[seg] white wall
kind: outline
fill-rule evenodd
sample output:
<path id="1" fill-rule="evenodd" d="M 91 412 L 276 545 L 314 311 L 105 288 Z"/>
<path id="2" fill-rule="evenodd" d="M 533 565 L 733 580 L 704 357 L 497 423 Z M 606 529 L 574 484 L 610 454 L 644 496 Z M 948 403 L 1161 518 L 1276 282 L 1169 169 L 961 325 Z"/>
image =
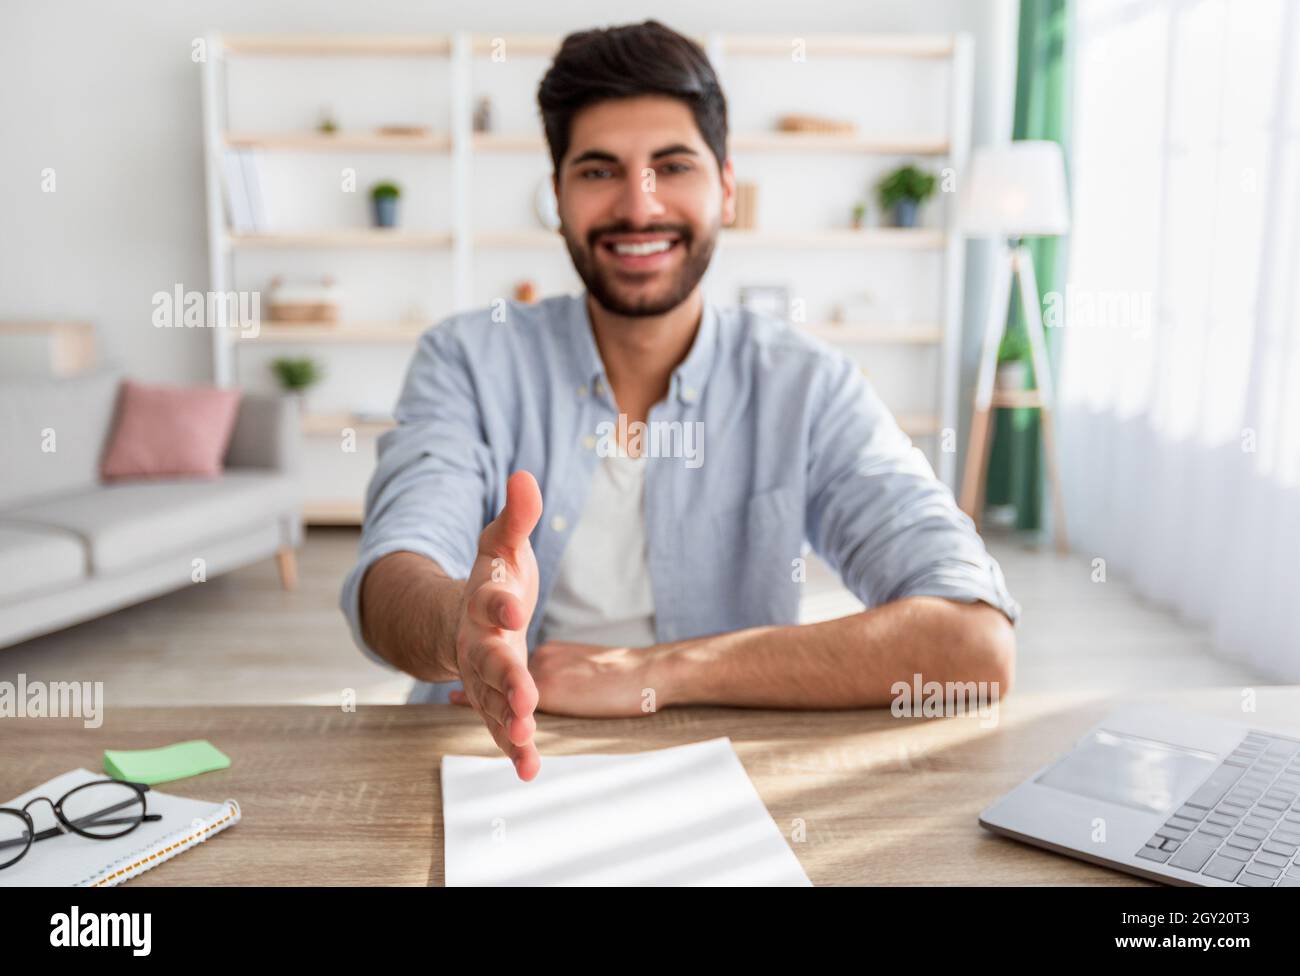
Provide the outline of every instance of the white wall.
<path id="1" fill-rule="evenodd" d="M 9 0 L 0 16 L 0 316 L 82 318 L 96 322 L 104 355 L 144 380 L 190 382 L 211 378 L 210 338 L 201 332 L 151 327 L 151 297 L 159 290 L 208 288 L 198 68 L 190 59 L 191 41 L 207 32 L 435 32 L 455 30 L 557 33 L 601 23 L 631 22 L 653 16 L 687 33 L 731 32 L 969 32 L 976 43 L 974 144 L 1005 138 L 1010 129 L 1018 0 L 840 0 L 793 5 L 783 1 L 699 4 L 698 0 L 604 3 L 582 0 L 480 4 L 441 2 L 417 10 L 401 0 L 348 3 L 188 0 L 184 3 Z M 986 256 L 973 245 L 969 254 L 962 403 L 966 403 L 984 307 Z M 54 169 L 57 192 L 41 192 L 42 170 Z"/>

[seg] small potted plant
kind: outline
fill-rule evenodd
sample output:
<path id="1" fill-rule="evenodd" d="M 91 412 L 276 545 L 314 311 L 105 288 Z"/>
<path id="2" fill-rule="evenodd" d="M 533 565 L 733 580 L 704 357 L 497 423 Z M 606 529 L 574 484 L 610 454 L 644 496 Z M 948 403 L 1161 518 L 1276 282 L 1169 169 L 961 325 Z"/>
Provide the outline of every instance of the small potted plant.
<path id="1" fill-rule="evenodd" d="M 879 203 L 885 212 L 892 214 L 894 227 L 911 228 L 917 225 L 918 206 L 935 193 L 936 177 L 910 164 L 892 171 L 878 182 L 876 188 Z"/>
<path id="2" fill-rule="evenodd" d="M 865 226 L 865 222 L 867 213 L 867 203 L 864 201 L 858 201 L 853 207 L 851 212 L 852 220 L 852 228 L 856 230 L 861 229 Z"/>
<path id="3" fill-rule="evenodd" d="M 323 366 L 317 361 L 309 358 L 280 357 L 272 361 L 270 366 L 284 391 L 296 399 L 301 409 L 305 404 L 305 394 L 308 389 L 316 384 L 323 378 L 324 372 Z"/>
<path id="4" fill-rule="evenodd" d="M 401 189 L 397 184 L 390 182 L 382 182 L 372 186 L 371 193 L 375 223 L 378 228 L 396 228 L 398 221 L 398 205 L 401 194 Z"/>
<path id="5" fill-rule="evenodd" d="M 999 349 L 995 386 L 1000 391 L 1017 391 L 1026 389 L 1031 351 L 1028 338 L 1024 331 L 1018 328 L 1013 328 L 1004 333 Z"/>

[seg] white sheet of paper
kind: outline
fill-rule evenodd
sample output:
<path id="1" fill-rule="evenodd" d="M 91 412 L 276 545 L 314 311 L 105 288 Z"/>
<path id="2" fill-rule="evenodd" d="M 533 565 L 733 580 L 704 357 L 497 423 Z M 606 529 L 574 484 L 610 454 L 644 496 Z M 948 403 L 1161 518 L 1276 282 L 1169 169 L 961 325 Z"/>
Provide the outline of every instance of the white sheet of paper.
<path id="1" fill-rule="evenodd" d="M 447 885 L 810 885 L 810 881 L 764 805 L 726 737 L 661 750 L 615 755 L 542 756 L 541 773 L 531 782 L 520 782 L 509 759 L 449 755 L 443 758 L 441 770 L 445 840 L 445 873 Z"/>

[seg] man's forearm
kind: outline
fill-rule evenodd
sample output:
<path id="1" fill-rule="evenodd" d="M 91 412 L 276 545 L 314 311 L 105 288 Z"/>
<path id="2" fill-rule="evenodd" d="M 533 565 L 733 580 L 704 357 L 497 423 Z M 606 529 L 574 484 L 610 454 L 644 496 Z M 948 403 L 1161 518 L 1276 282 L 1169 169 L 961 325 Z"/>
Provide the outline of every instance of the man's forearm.
<path id="1" fill-rule="evenodd" d="M 911 683 L 917 673 L 927 681 L 982 681 L 997 685 L 997 693 L 1007 694 L 1014 674 L 1014 630 L 1001 612 L 983 603 L 964 604 L 933 597 L 912 597 L 832 621 L 804 625 L 754 628 L 656 647 L 652 676 L 663 704 L 706 704 L 780 708 L 846 708 L 884 705 L 892 699 L 891 685 L 900 680 Z"/>
<path id="2" fill-rule="evenodd" d="M 403 551 L 384 556 L 372 565 L 363 580 L 360 601 L 363 637 L 373 650 L 394 666 L 420 680 L 430 682 L 454 680 L 460 677 L 456 670 L 455 637 L 464 591 L 464 581 L 449 578 L 436 563 L 421 555 Z"/>

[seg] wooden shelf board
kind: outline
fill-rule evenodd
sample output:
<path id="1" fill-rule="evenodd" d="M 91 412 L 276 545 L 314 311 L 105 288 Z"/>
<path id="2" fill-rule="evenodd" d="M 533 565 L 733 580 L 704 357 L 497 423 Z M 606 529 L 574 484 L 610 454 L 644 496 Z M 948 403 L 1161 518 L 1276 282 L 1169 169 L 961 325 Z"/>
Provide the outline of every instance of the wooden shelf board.
<path id="1" fill-rule="evenodd" d="M 230 233 L 227 238 L 231 245 L 238 248 L 319 247 L 362 248 L 444 248 L 450 246 L 452 239 L 450 232 L 418 232 L 370 228 L 360 229 L 299 232 Z"/>
<path id="2" fill-rule="evenodd" d="M 360 436 L 377 436 L 394 427 L 395 421 L 371 420 L 363 420 L 347 413 L 331 414 L 307 413 L 302 416 L 301 428 L 304 434 L 315 436 L 328 435 L 337 436 L 346 428 L 351 428 Z"/>
<path id="3" fill-rule="evenodd" d="M 407 326 L 388 323 L 342 323 L 335 325 L 326 323 L 290 324 L 262 322 L 256 335 L 247 334 L 247 327 L 242 327 L 237 334 L 240 341 L 284 344 L 303 343 L 378 343 L 411 343 L 416 341 L 430 325 Z"/>
<path id="4" fill-rule="evenodd" d="M 226 53 L 237 55 L 287 56 L 445 56 L 451 53 L 451 40 L 447 35 L 384 34 L 232 34 L 219 37 L 222 47 Z"/>
<path id="5" fill-rule="evenodd" d="M 817 152 L 853 152 L 884 155 L 946 155 L 950 149 L 948 140 L 941 138 L 870 136 L 775 131 L 737 134 L 729 140 L 729 151 L 734 152 L 772 151 Z"/>
<path id="6" fill-rule="evenodd" d="M 540 134 L 518 133 L 478 132 L 472 134 L 472 146 L 475 151 L 488 152 L 523 152 L 546 151 L 547 145 L 544 136 Z"/>
<path id="7" fill-rule="evenodd" d="M 803 48 L 809 57 L 856 56 L 904 57 L 917 58 L 950 58 L 956 49 L 952 35 L 893 34 L 813 34 L 787 37 L 758 34 L 733 34 L 721 36 L 723 53 L 734 55 L 778 55 L 789 57 L 794 49 L 794 41 L 803 41 Z"/>
<path id="8" fill-rule="evenodd" d="M 71 320 L 8 320 L 0 322 L 0 334 L 15 335 L 49 335 L 72 334 L 80 335 L 93 332 L 93 324 L 85 321 Z"/>
<path id="9" fill-rule="evenodd" d="M 943 329 L 937 325 L 921 324 L 880 325 L 830 322 L 797 326 L 801 330 L 826 341 L 848 343 L 901 344 L 935 345 L 943 342 Z"/>
<path id="10" fill-rule="evenodd" d="M 452 139 L 445 133 L 405 134 L 357 131 L 332 133 L 306 132 L 261 133 L 249 132 L 233 132 L 225 134 L 225 145 L 234 148 L 251 148 L 273 150 L 293 150 L 317 152 L 342 151 L 423 152 L 442 152 L 450 149 Z"/>
<path id="11" fill-rule="evenodd" d="M 491 55 L 498 47 L 498 42 L 504 42 L 504 53 L 507 58 L 516 55 L 550 57 L 557 52 L 563 36 L 550 34 L 507 33 L 491 35 L 475 35 L 472 41 L 472 53 L 478 56 Z"/>
<path id="12" fill-rule="evenodd" d="M 549 248 L 563 245 L 563 237 L 558 233 L 539 228 L 528 230 L 485 231 L 474 234 L 474 245 L 481 247 L 524 248 Z"/>
<path id="13" fill-rule="evenodd" d="M 767 247 L 791 249 L 860 249 L 883 248 L 918 249 L 942 249 L 947 238 L 943 230 L 920 228 L 865 228 L 860 230 L 838 229 L 815 231 L 738 230 L 734 229 L 722 231 L 721 240 L 726 245 L 741 247 Z"/>
<path id="14" fill-rule="evenodd" d="M 360 525 L 364 517 L 364 503 L 360 500 L 314 500 L 303 503 L 303 520 L 310 525 Z"/>

